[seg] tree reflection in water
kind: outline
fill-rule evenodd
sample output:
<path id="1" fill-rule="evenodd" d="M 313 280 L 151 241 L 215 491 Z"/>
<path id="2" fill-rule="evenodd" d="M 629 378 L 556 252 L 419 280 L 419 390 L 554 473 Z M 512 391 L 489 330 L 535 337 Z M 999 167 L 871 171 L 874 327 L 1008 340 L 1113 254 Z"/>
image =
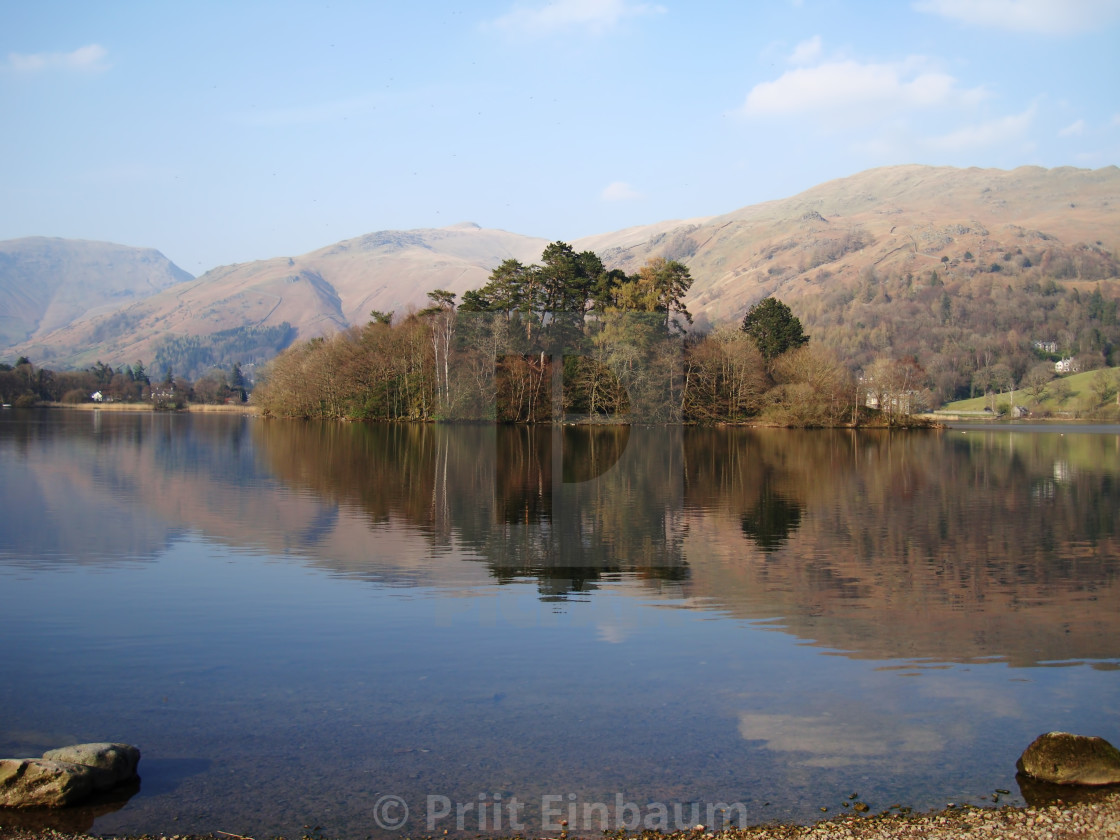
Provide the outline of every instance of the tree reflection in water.
<path id="1" fill-rule="evenodd" d="M 674 597 L 748 619 L 781 616 L 788 631 L 845 650 L 862 650 L 874 656 L 909 656 L 917 649 L 954 661 L 994 655 L 1025 663 L 1047 658 L 1115 657 L 1120 618 L 1105 606 L 1117 588 L 1120 453 L 1115 435 L 831 431 L 586 427 L 323 426 L 280 422 L 258 424 L 258 444 L 280 479 L 314 489 L 319 498 L 358 508 L 374 523 L 401 518 L 428 536 L 431 545 L 483 563 L 499 584 L 535 578 L 541 599 L 563 599 L 623 578 L 636 580 L 656 594 L 672 583 Z"/>

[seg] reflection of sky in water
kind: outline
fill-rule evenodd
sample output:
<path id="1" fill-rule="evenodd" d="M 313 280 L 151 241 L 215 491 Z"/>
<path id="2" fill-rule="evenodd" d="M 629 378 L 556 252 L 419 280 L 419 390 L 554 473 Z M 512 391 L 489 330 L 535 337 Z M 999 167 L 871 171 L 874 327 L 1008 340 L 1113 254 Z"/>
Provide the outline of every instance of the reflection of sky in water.
<path id="1" fill-rule="evenodd" d="M 96 831 L 213 831 L 295 833 L 317 824 L 329 835 L 365 836 L 377 797 L 397 793 L 419 809 L 428 794 L 475 802 L 482 793 L 539 802 L 541 795 L 576 793 L 581 801 L 744 802 L 751 819 L 814 819 L 856 791 L 878 811 L 898 801 L 922 809 L 1014 789 L 1014 758 L 1040 731 L 1063 728 L 1120 739 L 1116 635 L 1107 633 L 1114 610 L 1085 599 L 1079 616 L 1034 594 L 1007 611 L 996 586 L 985 599 L 959 603 L 960 582 L 939 580 L 941 568 L 969 576 L 974 569 L 904 553 L 860 561 L 861 543 L 825 542 L 846 521 L 817 477 L 794 481 L 800 451 L 791 448 L 751 479 L 718 470 L 706 485 L 702 448 L 694 446 L 679 508 L 618 537 L 632 554 L 606 562 L 579 592 L 544 585 L 549 547 L 529 543 L 515 564 L 493 568 L 490 532 L 469 518 L 488 498 L 447 485 L 443 514 L 431 489 L 382 507 L 376 484 L 362 476 L 377 463 L 366 449 L 337 451 L 339 469 L 358 464 L 352 487 L 304 471 L 304 484 L 270 478 L 248 434 L 232 440 L 217 423 L 194 424 L 188 441 L 153 435 L 125 462 L 122 448 L 64 437 L 19 453 L 0 438 L 5 500 L 22 515 L 5 523 L 0 558 L 0 605 L 7 623 L 0 658 L 0 752 L 25 754 L 77 740 L 125 739 L 142 747 L 144 787 L 124 810 L 99 818 Z M 939 490 L 919 469 L 933 449 L 900 472 L 851 471 L 862 492 L 894 498 L 898 487 L 931 505 Z M 595 529 L 594 540 L 623 527 L 585 486 L 562 527 Z M 656 527 L 672 543 L 673 575 L 641 564 L 638 552 Z M 1053 480 L 1054 457 L 1046 451 L 1020 470 L 1026 515 L 1037 516 L 1030 489 L 1042 478 Z M 1069 662 L 1051 654 L 1066 622 L 1096 655 Z M 1098 450 L 1072 448 L 1070 482 L 1085 481 Z M 1046 504 L 1078 534 L 1060 487 Z M 1092 520 L 1099 533 L 1088 560 L 1113 550 L 1107 526 Z M 999 459 L 974 463 L 1005 496 Z M 1064 558 L 1043 590 L 1058 593 L 1073 572 Z M 896 469 L 906 452 L 896 444 L 885 459 Z M 871 520 L 884 544 L 891 544 L 888 526 Z M 118 556 L 144 556 L 145 563 L 102 562 Z M 805 463 L 819 462 L 827 448 L 808 451 Z M 773 450 L 753 447 L 744 464 Z"/>
<path id="2" fill-rule="evenodd" d="M 674 596 L 634 598 L 625 581 L 607 585 L 594 598 L 543 609 L 532 584 L 470 589 L 451 597 L 437 590 L 380 588 L 322 574 L 293 560 L 233 553 L 214 543 L 193 538 L 178 541 L 152 563 L 122 570 L 76 569 L 59 577 L 2 571 L 8 620 L 3 706 L 18 711 L 19 728 L 61 738 L 134 740 L 150 758 L 142 793 L 123 811 L 99 820 L 100 831 L 138 830 L 155 825 L 288 831 L 310 818 L 334 831 L 352 832 L 382 790 L 421 802 L 429 794 L 471 798 L 483 791 L 513 791 L 523 800 L 572 791 L 597 800 L 618 790 L 655 799 L 744 801 L 759 820 L 782 814 L 810 820 L 819 805 L 835 805 L 852 789 L 884 807 L 898 800 L 923 808 L 1012 786 L 1014 758 L 1042 727 L 1105 731 L 1116 725 L 1115 676 L 1086 668 L 1012 669 L 1003 664 L 940 667 L 860 661 L 829 655 L 767 626 L 689 610 L 656 608 L 680 603 Z M 175 761 L 211 761 L 211 769 L 183 776 Z"/>

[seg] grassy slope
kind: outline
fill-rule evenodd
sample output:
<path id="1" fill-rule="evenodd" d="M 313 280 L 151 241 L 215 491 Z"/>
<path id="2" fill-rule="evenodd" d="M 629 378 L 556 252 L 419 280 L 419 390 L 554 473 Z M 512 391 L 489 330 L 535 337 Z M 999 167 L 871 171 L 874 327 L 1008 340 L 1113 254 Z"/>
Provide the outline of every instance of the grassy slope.
<path id="1" fill-rule="evenodd" d="M 1093 390 L 1093 380 L 1099 371 L 1089 371 L 1057 377 L 1049 384 L 1037 403 L 1025 389 L 1016 390 L 1014 397 L 1014 405 L 1026 405 L 1034 414 L 1041 416 L 1085 417 L 1090 416 L 1115 419 L 1120 419 L 1114 396 L 1108 406 L 1100 406 Z M 939 410 L 946 412 L 969 412 L 982 411 L 992 405 L 990 397 L 983 396 L 949 403 Z M 996 404 L 1011 404 L 1011 394 L 1003 394 L 996 397 Z M 1115 382 L 1120 382 L 1120 368 L 1105 369 Z M 1068 395 L 1062 395 L 1056 385 L 1063 381 L 1068 387 Z"/>

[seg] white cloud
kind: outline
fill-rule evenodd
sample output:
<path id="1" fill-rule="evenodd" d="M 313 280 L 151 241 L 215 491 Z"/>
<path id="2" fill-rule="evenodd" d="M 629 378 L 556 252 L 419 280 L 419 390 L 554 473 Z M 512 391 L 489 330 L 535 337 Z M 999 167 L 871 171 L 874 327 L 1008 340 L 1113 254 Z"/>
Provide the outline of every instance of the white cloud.
<path id="1" fill-rule="evenodd" d="M 939 151 L 956 153 L 997 146 L 1004 146 L 1028 142 L 1028 132 L 1036 113 L 1036 109 L 1033 105 L 1021 114 L 1012 115 L 962 128 L 945 135 L 926 140 L 928 147 Z"/>
<path id="2" fill-rule="evenodd" d="M 569 29 L 583 29 L 597 35 L 614 27 L 621 21 L 627 18 L 663 13 L 667 10 L 661 5 L 633 2 L 629 0 L 556 0 L 542 5 L 530 6 L 520 5 L 491 23 L 493 27 L 515 34 L 538 36 Z"/>
<path id="3" fill-rule="evenodd" d="M 1092 30 L 1120 16 L 1120 0 L 918 0 L 912 4 L 916 10 L 938 15 L 967 24 L 1021 32 L 1031 32 L 1045 34 L 1067 34 Z"/>
<path id="4" fill-rule="evenodd" d="M 861 63 L 851 60 L 829 62 L 812 67 L 802 67 L 788 71 L 776 80 L 757 84 L 748 94 L 743 110 L 748 116 L 792 115 L 807 113 L 823 115 L 848 113 L 869 108 L 882 109 L 927 108 L 951 104 L 970 105 L 979 102 L 985 95 L 982 89 L 961 90 L 952 76 L 926 67 L 924 59 L 914 57 L 900 63 Z"/>
<path id="5" fill-rule="evenodd" d="M 819 767 L 843 767 L 859 762 L 881 761 L 894 765 L 902 765 L 913 761 L 913 754 L 927 754 L 939 752 L 944 749 L 946 737 L 931 727 L 921 728 L 901 716 L 880 712 L 873 723 L 841 711 L 837 713 L 813 716 L 740 712 L 738 730 L 743 740 L 762 741 L 768 751 L 802 753 L 801 764 Z"/>
<path id="6" fill-rule="evenodd" d="M 602 200 L 610 202 L 634 200 L 642 197 L 642 194 L 637 191 L 628 184 L 621 181 L 615 181 L 604 188 L 600 195 Z"/>
<path id="7" fill-rule="evenodd" d="M 8 66 L 17 72 L 24 73 L 33 73 L 53 69 L 69 70 L 83 72 L 99 72 L 109 67 L 105 60 L 108 54 L 107 50 L 98 44 L 89 44 L 68 53 L 40 53 L 30 54 L 8 53 Z"/>
<path id="8" fill-rule="evenodd" d="M 1059 131 L 1059 136 L 1066 137 L 1080 136 L 1084 133 L 1086 126 L 1084 119 L 1078 119 L 1077 121 Z"/>
<path id="9" fill-rule="evenodd" d="M 795 48 L 789 59 L 790 63 L 797 65 L 803 65 L 810 64 L 817 60 L 820 56 L 822 51 L 822 41 L 820 36 L 816 35 L 809 39 L 798 44 Z"/>
<path id="10" fill-rule="evenodd" d="M 606 622 L 598 625 L 597 630 L 597 637 L 602 641 L 611 644 L 619 644 L 628 640 L 634 634 L 634 628 L 626 624 L 622 624 L 614 622 Z"/>

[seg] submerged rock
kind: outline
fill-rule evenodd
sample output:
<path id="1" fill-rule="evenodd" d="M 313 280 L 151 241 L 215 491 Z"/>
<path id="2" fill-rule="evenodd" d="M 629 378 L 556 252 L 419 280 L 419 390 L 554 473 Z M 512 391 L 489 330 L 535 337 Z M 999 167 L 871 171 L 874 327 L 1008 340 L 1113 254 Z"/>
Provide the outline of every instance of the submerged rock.
<path id="1" fill-rule="evenodd" d="M 1019 772 L 1035 779 L 1058 784 L 1075 785 L 1101 785 L 1120 784 L 1120 751 L 1103 738 L 1078 735 L 1064 732 L 1051 732 L 1039 736 L 1026 749 L 1016 763 Z"/>
<path id="2" fill-rule="evenodd" d="M 0 759 L 0 808 L 54 808 L 71 806 L 82 802 L 93 794 L 112 789 L 122 783 L 135 779 L 140 753 L 136 747 L 118 743 L 91 743 L 72 746 L 48 751 L 42 758 Z"/>
<path id="3" fill-rule="evenodd" d="M 1015 779 L 1022 797 L 1027 805 L 1038 808 L 1055 806 L 1062 807 L 1077 805 L 1100 805 L 1116 798 L 1120 792 L 1120 785 L 1083 785 L 1057 784 L 1036 779 L 1017 772 Z"/>
<path id="4" fill-rule="evenodd" d="M 16 808 L 54 808 L 77 804 L 93 794 L 94 786 L 92 768 L 77 764 L 43 759 L 30 758 L 26 759 L 0 759 L 0 806 Z"/>

